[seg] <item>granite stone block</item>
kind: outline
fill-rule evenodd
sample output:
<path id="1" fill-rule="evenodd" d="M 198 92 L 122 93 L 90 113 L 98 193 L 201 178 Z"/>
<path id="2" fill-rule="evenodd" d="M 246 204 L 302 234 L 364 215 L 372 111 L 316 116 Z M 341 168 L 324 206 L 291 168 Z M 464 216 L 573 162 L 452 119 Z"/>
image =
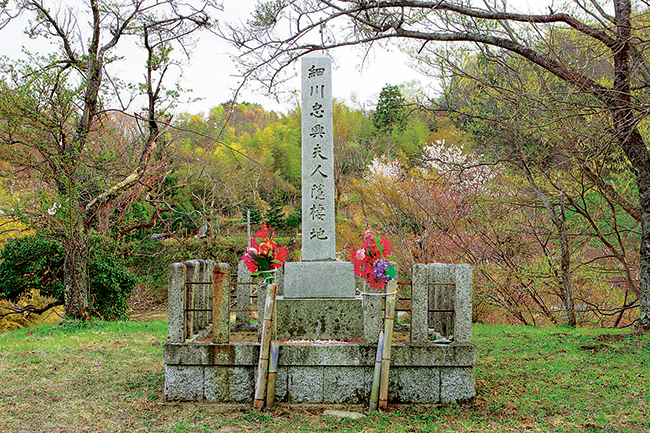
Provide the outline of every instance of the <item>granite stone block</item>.
<path id="1" fill-rule="evenodd" d="M 284 271 L 284 298 L 352 298 L 356 297 L 353 269 L 351 262 L 340 262 L 333 261 L 329 262 L 289 262 L 285 264 Z"/>
<path id="2" fill-rule="evenodd" d="M 455 303 L 456 314 L 455 312 L 454 337 L 454 341 L 459 342 L 471 342 L 472 338 L 472 269 L 469 264 L 455 265 L 456 298 Z"/>
<path id="3" fill-rule="evenodd" d="M 282 339 L 288 338 L 295 339 L 360 339 L 364 338 L 363 327 L 363 314 L 361 298 L 351 299 L 282 299 L 278 298 L 276 302 L 278 337 Z"/>
<path id="4" fill-rule="evenodd" d="M 165 375 L 165 396 L 168 401 L 199 401 L 204 399 L 204 367 L 200 366 L 186 366 L 180 367 L 167 365 Z"/>
<path id="5" fill-rule="evenodd" d="M 251 296 L 252 284 L 245 284 L 252 282 L 252 278 L 251 274 L 243 260 L 238 261 L 237 282 L 240 283 L 245 283 L 236 285 L 236 291 L 237 309 L 250 309 L 251 305 Z M 250 323 L 250 312 L 236 312 L 236 323 L 242 323 L 246 324 Z"/>
<path id="6" fill-rule="evenodd" d="M 324 375 L 325 369 L 322 367 L 290 367 L 288 370 L 288 385 L 289 383 L 288 400 L 291 403 L 322 403 L 324 400 Z"/>
<path id="7" fill-rule="evenodd" d="M 324 369 L 324 389 L 323 393 L 324 399 L 323 403 L 351 404 L 360 404 L 365 403 L 365 380 L 364 369 L 360 367 L 332 367 Z"/>
<path id="8" fill-rule="evenodd" d="M 163 360 L 166 365 L 184 365 L 189 366 L 208 365 L 212 365 L 212 359 L 210 355 L 210 344 L 200 344 L 196 343 L 190 344 L 168 344 L 163 345 Z"/>
<path id="9" fill-rule="evenodd" d="M 174 343 L 181 343 L 185 341 L 184 334 L 184 316 L 185 294 L 185 275 L 186 269 L 184 264 L 180 263 L 172 263 L 169 268 L 168 289 L 168 341 Z"/>
<path id="10" fill-rule="evenodd" d="M 302 57 L 302 193 L 302 261 L 334 260 L 336 251 L 335 214 L 335 198 L 332 99 L 331 59 L 325 55 Z"/>
<path id="11" fill-rule="evenodd" d="M 475 382 L 473 369 L 469 367 L 450 367 L 440 369 L 440 374 L 441 378 L 440 385 L 440 401 L 443 403 L 454 403 L 468 401 L 472 400 L 475 396 Z"/>
<path id="12" fill-rule="evenodd" d="M 402 402 L 429 404 L 438 403 L 440 400 L 440 372 L 438 368 L 434 367 L 404 367 L 404 368 L 395 369 L 399 371 L 398 379 L 399 399 Z"/>
<path id="13" fill-rule="evenodd" d="M 230 389 L 230 367 L 222 366 L 212 366 L 210 367 L 205 367 L 204 373 L 205 375 L 204 392 L 205 400 L 211 402 L 224 403 L 229 401 L 231 396 Z"/>
<path id="14" fill-rule="evenodd" d="M 213 282 L 211 286 L 212 298 L 212 339 L 213 343 L 228 343 L 230 339 L 230 279 L 229 272 L 230 268 L 228 264 L 224 263 L 220 263 L 212 266 L 211 282 Z"/>
<path id="15" fill-rule="evenodd" d="M 283 368 L 278 368 L 276 380 L 275 397 L 275 402 L 286 402 L 288 398 L 288 367 Z"/>
<path id="16" fill-rule="evenodd" d="M 428 341 L 428 300 L 429 296 L 428 289 L 428 278 L 429 270 L 427 265 L 421 264 L 415 264 L 412 269 L 411 307 L 411 342 L 424 343 Z"/>
<path id="17" fill-rule="evenodd" d="M 252 367 L 241 367 L 238 366 L 230 368 L 229 382 L 230 398 L 230 402 L 237 403 L 250 403 L 254 400 L 255 386 L 255 374 L 256 368 Z"/>

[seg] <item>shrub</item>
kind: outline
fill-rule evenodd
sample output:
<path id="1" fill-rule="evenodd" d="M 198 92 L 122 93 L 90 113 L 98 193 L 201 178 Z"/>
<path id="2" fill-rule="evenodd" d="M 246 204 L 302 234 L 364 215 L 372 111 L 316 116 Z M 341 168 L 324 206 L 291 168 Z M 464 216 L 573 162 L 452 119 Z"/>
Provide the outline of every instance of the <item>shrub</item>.
<path id="1" fill-rule="evenodd" d="M 15 302 L 22 296 L 38 290 L 42 296 L 52 297 L 63 302 L 63 286 L 62 282 L 64 254 L 64 250 L 58 243 L 45 237 L 32 235 L 11 240 L 5 244 L 4 248 L 0 254 L 0 298 L 5 298 Z"/>
<path id="2" fill-rule="evenodd" d="M 54 298 L 60 303 L 64 303 L 63 282 L 64 252 L 62 246 L 55 241 L 38 235 L 34 235 L 10 240 L 0 254 L 0 298 L 15 301 L 36 291 L 42 295 Z M 128 300 L 133 292 L 136 280 L 132 273 L 127 269 L 120 254 L 111 254 L 112 241 L 94 235 L 90 240 L 90 254 L 88 266 L 91 302 L 93 313 L 107 320 L 119 320 L 127 317 Z"/>

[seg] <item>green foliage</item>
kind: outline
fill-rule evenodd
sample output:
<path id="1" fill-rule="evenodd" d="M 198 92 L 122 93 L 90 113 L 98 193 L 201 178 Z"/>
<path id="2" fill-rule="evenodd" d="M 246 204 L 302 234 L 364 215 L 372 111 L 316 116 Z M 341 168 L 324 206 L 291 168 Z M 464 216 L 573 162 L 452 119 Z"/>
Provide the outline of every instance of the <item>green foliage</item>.
<path id="1" fill-rule="evenodd" d="M 376 108 L 372 115 L 373 124 L 377 130 L 388 133 L 394 130 L 399 131 L 403 130 L 406 124 L 406 117 L 405 100 L 400 90 L 399 86 L 393 85 L 386 85 L 381 90 Z"/>
<path id="2" fill-rule="evenodd" d="M 254 27 L 262 29 L 272 26 L 276 23 L 278 16 L 286 5 L 286 0 L 267 0 L 257 3 L 252 20 L 248 20 L 248 25 Z"/>
<path id="3" fill-rule="evenodd" d="M 63 248 L 56 241 L 40 236 L 26 236 L 8 241 L 0 254 L 0 298 L 16 301 L 22 296 L 36 290 L 42 295 L 52 297 L 63 302 L 63 289 L 62 278 L 64 254 Z"/>
<path id="4" fill-rule="evenodd" d="M 286 227 L 289 228 L 296 229 L 300 227 L 302 222 L 301 209 L 302 208 L 298 208 L 296 211 L 289 214 L 286 219 Z"/>
<path id="5" fill-rule="evenodd" d="M 0 296 L 13 301 L 37 291 L 43 296 L 50 296 L 63 305 L 63 276 L 64 254 L 63 249 L 58 243 L 42 236 L 34 235 L 11 240 L 6 244 L 0 256 Z M 127 302 L 135 287 L 135 277 L 126 267 L 123 259 L 110 248 L 116 246 L 106 239 L 97 236 L 90 239 L 92 247 L 88 268 L 93 314 L 108 320 L 126 319 L 128 306 Z"/>
<path id="6" fill-rule="evenodd" d="M 260 225 L 262 221 L 262 215 L 260 210 L 256 207 L 252 207 L 251 209 L 247 209 L 243 211 L 244 217 L 245 222 L 248 216 L 247 211 L 250 210 L 250 224 L 253 225 Z"/>
<path id="7" fill-rule="evenodd" d="M 116 247 L 110 242 L 106 245 L 106 239 L 97 237 L 91 241 L 93 247 L 89 264 L 90 292 L 93 299 L 93 313 L 107 320 L 116 320 L 127 319 L 128 301 L 134 290 L 136 282 L 136 278 L 127 268 L 124 260 L 119 252 L 111 251 L 108 246 Z"/>
<path id="8" fill-rule="evenodd" d="M 391 146 L 391 137 L 394 131 L 402 132 L 406 126 L 406 121 L 407 113 L 405 107 L 405 101 L 398 86 L 385 85 L 380 94 L 376 109 L 372 115 L 373 126 L 379 131 L 387 134 L 388 138 L 388 142 L 385 155 L 390 156 Z"/>
<path id="9" fill-rule="evenodd" d="M 275 200 L 265 214 L 264 219 L 265 223 L 278 230 L 282 230 L 286 227 L 286 223 L 284 215 L 281 204 Z"/>

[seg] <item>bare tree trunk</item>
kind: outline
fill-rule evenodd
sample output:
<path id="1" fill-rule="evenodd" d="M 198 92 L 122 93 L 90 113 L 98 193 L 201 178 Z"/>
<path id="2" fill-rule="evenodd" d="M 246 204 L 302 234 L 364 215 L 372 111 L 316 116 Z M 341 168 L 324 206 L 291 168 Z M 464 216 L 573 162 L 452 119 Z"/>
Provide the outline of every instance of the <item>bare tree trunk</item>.
<path id="1" fill-rule="evenodd" d="M 640 312 L 639 327 L 646 330 L 650 330 L 650 289 L 650 257 L 650 173 L 645 172 L 643 176 L 639 176 L 638 186 L 639 188 L 641 214 L 642 218 L 641 223 L 642 236 L 640 248 L 640 271 L 639 280 L 641 289 L 639 299 L 639 308 Z"/>
<path id="2" fill-rule="evenodd" d="M 64 243 L 65 254 L 64 265 L 64 291 L 66 315 L 71 318 L 82 319 L 84 320 L 90 318 L 89 289 L 87 266 L 89 255 L 88 239 L 81 221 L 75 223 L 69 237 Z"/>
<path id="3" fill-rule="evenodd" d="M 575 312 L 573 294 L 573 288 L 571 280 L 571 272 L 570 268 L 571 262 L 571 255 L 569 245 L 564 206 L 564 199 L 562 199 L 560 207 L 561 215 L 558 215 L 554 205 L 550 203 L 549 199 L 536 182 L 529 168 L 524 159 L 523 150 L 517 141 L 517 148 L 520 154 L 521 164 L 529 184 L 543 204 L 548 213 L 551 220 L 556 229 L 560 243 L 561 255 L 560 270 L 561 268 L 561 297 L 564 304 L 567 316 L 567 325 L 574 328 L 577 324 Z"/>
<path id="4" fill-rule="evenodd" d="M 559 223 L 558 232 L 560 240 L 561 250 L 561 269 L 563 292 L 565 297 L 564 301 L 567 314 L 567 325 L 574 328 L 577 324 L 574 303 L 573 288 L 571 278 L 571 272 L 570 268 L 571 262 L 571 255 L 569 247 L 568 237 L 566 225 L 566 214 L 564 204 L 564 198 L 561 196 L 560 210 L 561 208 L 561 215 L 557 218 Z"/>

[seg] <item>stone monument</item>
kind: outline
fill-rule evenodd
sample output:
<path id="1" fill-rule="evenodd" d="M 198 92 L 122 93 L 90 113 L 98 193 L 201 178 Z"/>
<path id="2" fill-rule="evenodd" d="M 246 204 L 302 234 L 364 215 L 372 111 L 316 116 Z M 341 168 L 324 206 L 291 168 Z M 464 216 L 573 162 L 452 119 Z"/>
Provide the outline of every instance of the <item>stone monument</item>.
<path id="1" fill-rule="evenodd" d="M 302 261 L 285 263 L 282 296 L 277 300 L 278 318 L 278 331 L 282 338 L 341 338 L 354 339 L 363 337 L 362 310 L 361 298 L 356 296 L 353 268 L 351 262 L 336 262 L 335 203 L 331 59 L 326 56 L 310 56 L 302 59 Z"/>
<path id="2" fill-rule="evenodd" d="M 301 262 L 287 263 L 285 266 L 283 295 L 285 299 L 306 298 L 314 299 L 355 298 L 355 291 L 353 272 L 351 262 L 336 262 L 335 203 L 332 100 L 331 59 L 325 56 L 310 56 L 302 59 L 302 251 Z M 326 280 L 330 284 L 323 284 Z"/>
<path id="3" fill-rule="evenodd" d="M 336 261 L 335 210 L 331 61 L 323 55 L 302 58 L 302 261 L 285 264 L 283 272 L 275 274 L 278 293 L 274 326 L 280 343 L 275 401 L 297 403 L 368 404 L 382 314 L 381 299 L 356 294 L 352 263 Z M 230 339 L 230 292 L 227 274 L 228 265 L 199 261 L 171 264 L 169 284 L 169 320 L 168 341 L 164 347 L 166 400 L 201 400 L 225 403 L 252 403 L 254 395 L 256 371 L 260 354 L 260 343 L 235 342 Z M 470 400 L 475 396 L 473 367 L 476 362 L 476 347 L 471 341 L 471 316 L 472 270 L 468 265 L 416 264 L 412 269 L 410 342 L 392 344 L 388 397 L 389 403 L 452 403 Z M 239 308 L 248 308 L 250 286 L 243 286 Z M 431 328 L 445 338 L 434 342 L 429 339 Z M 258 289 L 258 302 L 263 305 L 264 287 Z M 245 323 L 249 316 L 242 314 L 237 320 Z M 212 297 L 207 296 L 206 288 L 212 285 Z"/>

